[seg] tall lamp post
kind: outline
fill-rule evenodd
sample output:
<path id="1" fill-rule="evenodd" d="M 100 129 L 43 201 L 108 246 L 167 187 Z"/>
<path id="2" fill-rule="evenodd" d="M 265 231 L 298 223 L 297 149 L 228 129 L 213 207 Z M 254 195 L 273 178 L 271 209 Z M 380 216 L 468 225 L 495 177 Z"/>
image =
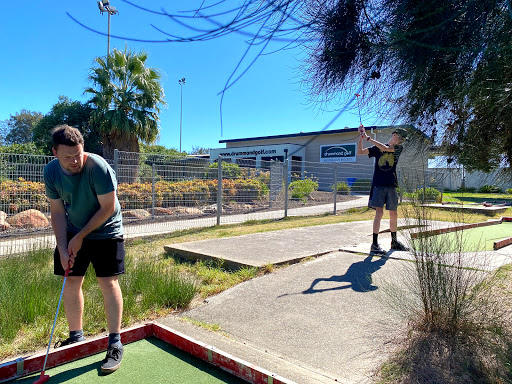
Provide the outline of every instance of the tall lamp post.
<path id="1" fill-rule="evenodd" d="M 108 61 L 108 56 L 110 52 L 110 24 L 111 26 L 110 16 L 119 13 L 117 9 L 114 7 L 110 5 L 109 0 L 98 0 L 97 3 L 101 14 L 102 14 L 107 11 L 108 17 L 108 36 L 107 55 L 107 59 Z"/>
<path id="2" fill-rule="evenodd" d="M 180 111 L 180 141 L 179 150 L 181 154 L 182 148 L 182 115 L 183 97 L 183 85 L 185 85 L 185 78 L 181 78 L 183 79 L 179 79 L 180 89 L 181 96 Z"/>

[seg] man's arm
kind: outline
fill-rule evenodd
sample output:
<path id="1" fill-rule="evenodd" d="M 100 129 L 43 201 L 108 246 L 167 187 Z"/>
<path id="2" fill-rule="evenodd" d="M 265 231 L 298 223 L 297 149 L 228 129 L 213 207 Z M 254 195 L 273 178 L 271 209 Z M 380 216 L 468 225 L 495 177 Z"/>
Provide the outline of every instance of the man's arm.
<path id="1" fill-rule="evenodd" d="M 115 209 L 115 204 L 116 198 L 115 191 L 105 194 L 97 196 L 100 207 L 98 211 L 94 214 L 82 230 L 71 239 L 68 246 L 68 250 L 69 254 L 75 256 L 80 249 L 82 245 L 83 240 L 87 235 L 100 226 L 114 213 Z"/>
<path id="2" fill-rule="evenodd" d="M 381 151 L 386 152 L 395 152 L 394 147 L 382 143 L 378 141 L 373 139 L 368 135 L 364 129 L 364 128 L 361 124 L 360 129 L 361 134 L 360 139 L 358 145 L 358 150 L 357 154 L 368 154 L 368 149 L 363 149 L 362 147 L 362 143 L 363 139 L 373 145 L 380 149 Z"/>
<path id="3" fill-rule="evenodd" d="M 369 154 L 369 150 L 368 148 L 364 148 L 363 150 L 362 144 L 363 140 L 363 136 L 361 135 L 358 142 L 357 147 L 357 155 L 367 155 Z"/>
<path id="4" fill-rule="evenodd" d="M 70 258 L 68 251 L 67 236 L 67 221 L 66 214 L 63 201 L 60 199 L 50 199 L 50 206 L 51 220 L 52 226 L 56 239 L 57 247 L 59 251 L 61 263 L 65 271 L 69 265 L 71 268 L 74 262 L 74 257 Z"/>

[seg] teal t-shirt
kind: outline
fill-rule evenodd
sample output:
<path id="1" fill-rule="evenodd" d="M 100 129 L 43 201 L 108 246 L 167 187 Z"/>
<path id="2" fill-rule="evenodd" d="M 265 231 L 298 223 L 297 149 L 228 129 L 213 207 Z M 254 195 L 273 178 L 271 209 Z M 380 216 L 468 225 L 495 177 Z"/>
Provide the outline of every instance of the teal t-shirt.
<path id="1" fill-rule="evenodd" d="M 66 211 L 68 231 L 76 234 L 85 226 L 93 215 L 99 210 L 100 206 L 97 196 L 109 193 L 117 190 L 117 183 L 115 172 L 102 157 L 89 153 L 83 169 L 79 174 L 67 175 L 62 169 L 57 158 L 53 160 L 44 168 L 44 178 L 47 197 L 51 199 L 62 199 Z M 120 205 L 116 195 L 114 213 L 99 227 L 85 237 L 92 239 L 103 239 L 117 237 L 121 237 L 123 233 L 122 218 Z"/>

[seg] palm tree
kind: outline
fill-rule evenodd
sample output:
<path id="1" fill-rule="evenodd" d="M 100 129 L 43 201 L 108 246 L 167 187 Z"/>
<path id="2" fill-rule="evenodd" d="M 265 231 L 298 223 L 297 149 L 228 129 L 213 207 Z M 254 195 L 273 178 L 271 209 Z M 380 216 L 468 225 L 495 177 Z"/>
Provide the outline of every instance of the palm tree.
<path id="1" fill-rule="evenodd" d="M 102 139 L 103 156 L 107 158 L 113 158 L 114 149 L 135 152 L 139 152 L 139 140 L 150 145 L 156 140 L 159 132 L 159 116 L 160 108 L 165 106 L 164 92 L 160 82 L 161 76 L 158 70 L 154 68 L 147 68 L 145 64 L 148 57 L 146 52 L 135 53 L 127 50 L 121 51 L 115 49 L 108 56 L 106 61 L 102 56 L 95 59 L 96 66 L 91 69 L 88 79 L 93 83 L 93 87 L 86 88 L 85 92 L 93 95 L 89 102 L 96 108 L 91 115 L 91 123 L 97 127 Z"/>

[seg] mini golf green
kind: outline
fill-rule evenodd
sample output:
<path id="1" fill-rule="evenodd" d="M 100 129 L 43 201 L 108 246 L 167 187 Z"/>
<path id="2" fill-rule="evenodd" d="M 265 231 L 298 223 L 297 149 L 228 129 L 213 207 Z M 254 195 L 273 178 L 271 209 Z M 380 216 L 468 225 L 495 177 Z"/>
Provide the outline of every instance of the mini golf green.
<path id="1" fill-rule="evenodd" d="M 241 379 L 236 377 L 157 338 L 152 337 L 124 345 L 124 354 L 121 367 L 115 372 L 109 375 L 103 375 L 100 369 L 101 361 L 105 356 L 105 352 L 86 357 L 45 371 L 50 377 L 47 383 L 71 383 L 75 384 L 86 383 L 158 383 L 189 384 L 246 383 Z M 40 377 L 39 373 L 13 381 L 13 383 L 32 383 Z"/>
<path id="2" fill-rule="evenodd" d="M 512 222 L 503 221 L 502 223 L 465 229 L 461 231 L 448 232 L 436 235 L 438 241 L 446 244 L 450 244 L 456 247 L 462 245 L 462 249 L 464 252 L 487 251 L 492 251 L 493 249 L 494 242 L 507 238 L 512 237 Z"/>

